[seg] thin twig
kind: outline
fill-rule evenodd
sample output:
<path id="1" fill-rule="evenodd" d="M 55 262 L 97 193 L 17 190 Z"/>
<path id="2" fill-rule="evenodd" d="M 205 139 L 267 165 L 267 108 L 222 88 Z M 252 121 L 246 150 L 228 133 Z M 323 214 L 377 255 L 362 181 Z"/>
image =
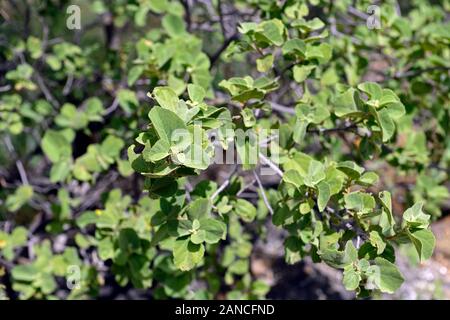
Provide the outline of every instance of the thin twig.
<path id="1" fill-rule="evenodd" d="M 220 186 L 212 195 L 211 197 L 211 201 L 213 201 L 223 190 L 227 188 L 230 183 L 231 179 L 234 175 L 236 172 L 238 167 L 235 165 L 233 169 L 230 173 L 227 178 Z"/>
<path id="2" fill-rule="evenodd" d="M 6 86 L 1 86 L 0 88 L 0 92 L 5 92 L 10 90 L 11 89 L 11 85 L 4 85 Z"/>
<path id="3" fill-rule="evenodd" d="M 271 102 L 269 102 L 273 110 L 280 111 L 278 112 L 286 113 L 294 115 L 295 114 L 295 110 L 296 109 L 285 106 L 284 106 L 275 102 L 269 101 Z"/>
<path id="4" fill-rule="evenodd" d="M 38 85 L 40 88 L 46 99 L 56 108 L 60 107 L 59 106 L 59 103 L 53 96 L 50 92 L 40 74 L 39 74 L 36 70 L 35 75 Z"/>
<path id="5" fill-rule="evenodd" d="M 239 197 L 244 193 L 245 193 L 245 191 L 251 187 L 252 187 L 256 180 L 254 178 L 253 180 L 246 184 L 237 192 L 236 196 Z"/>
<path id="6" fill-rule="evenodd" d="M 117 96 L 116 96 L 113 101 L 111 105 L 106 109 L 105 108 L 104 116 L 106 116 L 110 114 L 116 110 L 119 105 L 119 101 Z"/>
<path id="7" fill-rule="evenodd" d="M 72 86 L 74 78 L 72 74 L 69 74 L 66 82 L 62 92 L 63 95 L 66 96 L 70 93 Z"/>
<path id="8" fill-rule="evenodd" d="M 308 129 L 308 131 L 306 132 L 313 133 L 327 133 L 348 131 L 357 128 L 357 125 L 353 124 L 343 127 L 330 128 Z"/>
<path id="9" fill-rule="evenodd" d="M 363 12 L 362 12 L 355 8 L 351 6 L 348 7 L 348 12 L 353 15 L 361 19 L 366 20 L 369 16 L 369 15 Z"/>
<path id="10" fill-rule="evenodd" d="M 271 160 L 266 157 L 261 153 L 259 153 L 260 158 L 264 164 L 268 165 L 271 169 L 275 171 L 280 177 L 283 177 L 283 173 L 276 164 L 271 161 Z"/>
<path id="11" fill-rule="evenodd" d="M 253 170 L 253 174 L 261 191 L 262 196 L 263 200 L 271 215 L 275 214 L 267 198 L 264 188 L 260 179 L 258 175 L 255 170 Z"/>
<path id="12" fill-rule="evenodd" d="M 22 162 L 19 158 L 15 162 L 18 171 L 22 182 L 25 185 L 29 185 L 29 181 L 27 177 L 26 171 Z M 9 152 L 16 157 L 18 157 L 18 156 L 13 145 L 9 136 L 6 136 L 4 139 L 6 145 Z"/>

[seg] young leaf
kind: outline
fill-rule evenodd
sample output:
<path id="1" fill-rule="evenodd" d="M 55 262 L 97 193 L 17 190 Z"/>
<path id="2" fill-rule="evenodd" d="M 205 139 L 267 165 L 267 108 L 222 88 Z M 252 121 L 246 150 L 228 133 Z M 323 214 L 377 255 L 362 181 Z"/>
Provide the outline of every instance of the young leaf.
<path id="1" fill-rule="evenodd" d="M 356 290 L 359 286 L 359 284 L 361 280 L 361 275 L 355 270 L 353 266 L 348 266 L 344 269 L 343 276 L 343 283 L 345 288 L 350 291 Z"/>
<path id="2" fill-rule="evenodd" d="M 163 108 L 167 109 L 176 113 L 177 111 L 178 104 L 179 100 L 174 90 L 168 87 L 155 87 L 152 93 L 159 105 Z"/>
<path id="3" fill-rule="evenodd" d="M 203 100 L 206 94 L 205 90 L 201 86 L 193 84 L 188 84 L 187 89 L 188 89 L 188 93 L 191 100 L 191 101 L 199 103 L 203 102 Z"/>
<path id="4" fill-rule="evenodd" d="M 203 244 L 195 244 L 190 241 L 189 238 L 184 237 L 178 239 L 174 242 L 173 249 L 174 263 L 177 268 L 183 271 L 188 271 L 192 269 L 201 262 L 205 251 Z"/>
<path id="5" fill-rule="evenodd" d="M 375 260 L 376 265 L 378 268 L 375 278 L 375 283 L 379 288 L 383 292 L 390 293 L 394 293 L 401 286 L 404 281 L 403 277 L 396 266 L 387 260 L 378 256 Z"/>
<path id="6" fill-rule="evenodd" d="M 205 218 L 200 220 L 200 229 L 204 231 L 205 233 L 204 239 L 206 243 L 211 244 L 219 242 L 219 240 L 223 239 L 224 240 L 225 239 L 226 231 L 226 227 L 225 223 L 216 219 L 209 218 Z"/>
<path id="7" fill-rule="evenodd" d="M 151 109 L 149 113 L 149 117 L 157 133 L 160 138 L 165 140 L 170 144 L 174 136 L 175 131 L 178 130 L 181 132 L 187 132 L 187 128 L 185 124 L 177 115 L 177 114 L 167 109 L 156 106 Z"/>
<path id="8" fill-rule="evenodd" d="M 330 187 L 327 182 L 323 181 L 322 181 L 317 185 L 318 191 L 318 197 L 317 202 L 319 211 L 321 211 L 322 212 L 325 208 L 331 196 L 331 194 Z"/>
<path id="9" fill-rule="evenodd" d="M 436 240 L 433 234 L 430 230 L 422 229 L 412 232 L 408 232 L 408 235 L 415 247 L 419 256 L 420 261 L 428 260 L 432 256 Z"/>

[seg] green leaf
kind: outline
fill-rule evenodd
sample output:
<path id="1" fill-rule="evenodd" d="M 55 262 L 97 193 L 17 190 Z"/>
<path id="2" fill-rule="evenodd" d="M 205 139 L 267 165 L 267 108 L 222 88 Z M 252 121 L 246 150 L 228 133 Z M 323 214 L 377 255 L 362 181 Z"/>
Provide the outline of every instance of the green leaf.
<path id="1" fill-rule="evenodd" d="M 131 113 L 131 110 L 136 108 L 139 104 L 136 94 L 132 91 L 128 89 L 120 89 L 117 94 L 118 101 L 121 108 L 127 113 Z"/>
<path id="2" fill-rule="evenodd" d="M 263 29 L 262 34 L 272 43 L 277 46 L 281 46 L 284 42 L 283 34 L 284 32 L 284 24 L 279 20 L 275 19 L 267 21 L 264 21 L 261 25 Z"/>
<path id="3" fill-rule="evenodd" d="M 354 180 L 358 180 L 363 173 L 365 169 L 359 166 L 355 163 L 351 161 L 345 161 L 343 162 L 338 163 L 337 168 L 338 169 L 343 172 L 352 179 Z"/>
<path id="4" fill-rule="evenodd" d="M 163 17 L 162 21 L 162 25 L 166 31 L 169 35 L 169 36 L 174 38 L 176 37 L 180 37 L 186 34 L 185 29 L 185 23 L 183 19 L 179 16 L 171 14 L 168 14 Z"/>
<path id="5" fill-rule="evenodd" d="M 395 224 L 394 215 L 393 217 L 392 210 L 392 203 L 391 196 L 390 192 L 386 191 L 382 191 L 381 193 L 380 191 L 378 198 L 380 199 L 382 207 L 382 211 L 379 224 L 382 229 L 383 234 L 386 236 L 393 236 L 394 232 L 393 228 Z"/>
<path id="6" fill-rule="evenodd" d="M 344 269 L 343 276 L 343 283 L 345 288 L 350 291 L 356 290 L 359 286 L 359 284 L 362 279 L 360 273 L 356 271 L 353 267 L 354 266 L 348 266 Z"/>
<path id="7" fill-rule="evenodd" d="M 166 140 L 170 145 L 173 138 L 173 135 L 176 130 L 181 130 L 178 132 L 187 132 L 187 128 L 184 122 L 177 115 L 177 114 L 167 109 L 156 106 L 150 110 L 149 115 L 151 122 L 160 138 Z"/>
<path id="8" fill-rule="evenodd" d="M 168 9 L 169 5 L 168 1 L 166 0 L 155 0 L 145 3 L 148 4 L 149 8 L 156 13 L 162 13 Z"/>
<path id="9" fill-rule="evenodd" d="M 120 230 L 118 240 L 119 247 L 121 251 L 130 254 L 135 251 L 138 251 L 140 248 L 140 241 L 139 237 L 134 229 L 129 228 L 125 228 Z"/>
<path id="10" fill-rule="evenodd" d="M 167 109 L 176 113 L 179 101 L 179 99 L 177 95 L 173 89 L 169 87 L 155 87 L 152 93 L 152 94 L 158 103 L 161 107 Z"/>
<path id="11" fill-rule="evenodd" d="M 304 181 L 303 178 L 298 171 L 292 169 L 285 172 L 282 179 L 286 182 L 292 184 L 298 188 L 303 185 L 304 185 Z"/>
<path id="12" fill-rule="evenodd" d="M 164 139 L 160 139 L 148 150 L 147 146 L 143 151 L 142 155 L 146 161 L 155 162 L 163 159 L 167 157 L 170 153 L 170 145 L 168 141 Z"/>
<path id="13" fill-rule="evenodd" d="M 86 114 L 78 111 L 74 105 L 69 103 L 65 103 L 62 107 L 59 115 L 55 117 L 55 122 L 61 127 L 65 127 L 72 128 L 76 130 L 86 127 L 89 122 L 89 120 Z"/>
<path id="14" fill-rule="evenodd" d="M 317 30 L 323 28 L 325 25 L 323 21 L 316 17 L 311 20 L 307 21 L 303 19 L 299 19 L 297 20 L 293 23 L 293 27 L 299 28 L 304 32 L 309 32 L 313 30 Z"/>
<path id="15" fill-rule="evenodd" d="M 128 73 L 128 78 L 127 82 L 130 87 L 137 81 L 144 71 L 145 69 L 145 67 L 141 65 L 137 65 L 130 68 L 130 69 Z"/>
<path id="16" fill-rule="evenodd" d="M 18 265 L 14 267 L 11 271 L 13 279 L 17 281 L 31 282 L 37 278 L 39 274 L 39 270 L 33 265 L 29 264 L 27 265 Z"/>
<path id="17" fill-rule="evenodd" d="M 245 127 L 253 127 L 256 123 L 256 119 L 253 113 L 253 110 L 249 108 L 246 108 L 242 110 L 241 113 Z"/>
<path id="18" fill-rule="evenodd" d="M 315 69 L 316 66 L 312 65 L 300 65 L 302 66 L 296 65 L 293 69 L 293 76 L 295 81 L 299 83 L 301 83 L 307 79 L 313 69 Z"/>
<path id="19" fill-rule="evenodd" d="M 389 89 L 383 89 L 382 96 L 379 102 L 380 107 L 381 106 L 384 106 L 390 104 L 401 104 L 401 102 L 397 95 L 391 90 Z"/>
<path id="20" fill-rule="evenodd" d="M 268 54 L 263 57 L 256 60 L 257 65 L 257 69 L 258 71 L 263 73 L 269 71 L 272 67 L 274 62 L 274 58 L 272 54 Z"/>
<path id="21" fill-rule="evenodd" d="M 311 160 L 309 164 L 307 173 L 304 176 L 304 182 L 306 186 L 312 187 L 316 186 L 320 181 L 324 180 L 326 176 L 325 174 L 325 170 L 324 165 L 320 162 L 316 160 Z"/>
<path id="22" fill-rule="evenodd" d="M 183 271 L 188 271 L 192 269 L 201 262 L 204 255 L 205 250 L 203 244 L 195 244 L 190 241 L 189 238 L 178 238 L 174 243 L 173 249 L 174 263 L 177 268 Z"/>
<path id="23" fill-rule="evenodd" d="M 358 85 L 358 89 L 364 92 L 368 95 L 371 100 L 380 100 L 382 96 L 383 92 L 381 87 L 377 83 L 371 82 L 365 82 Z"/>
<path id="24" fill-rule="evenodd" d="M 256 208 L 248 201 L 244 199 L 236 199 L 234 202 L 234 211 L 242 220 L 246 222 L 250 222 L 253 221 L 256 216 Z"/>
<path id="25" fill-rule="evenodd" d="M 211 157 L 209 157 L 206 150 L 199 144 L 193 144 L 184 151 L 180 153 L 173 157 L 174 161 L 187 167 L 200 170 L 206 170 L 211 162 Z"/>
<path id="26" fill-rule="evenodd" d="M 422 211 L 423 206 L 423 202 L 420 202 L 416 203 L 411 207 L 406 210 L 403 215 L 403 226 L 407 225 L 408 226 L 414 228 L 420 228 L 424 229 L 428 227 L 430 220 L 430 216 L 426 214 Z"/>
<path id="27" fill-rule="evenodd" d="M 190 239 L 192 243 L 197 244 L 203 244 L 201 243 L 205 242 L 206 234 L 205 230 L 197 230 L 193 233 L 191 234 Z"/>
<path id="28" fill-rule="evenodd" d="M 351 88 L 343 93 L 338 95 L 335 102 L 334 109 L 336 116 L 340 117 L 353 116 L 361 114 L 361 112 L 359 109 L 355 100 L 355 96 L 359 93 L 353 88 Z"/>
<path id="29" fill-rule="evenodd" d="M 173 89 L 177 96 L 178 96 L 182 95 L 185 91 L 187 87 L 187 86 L 184 80 L 179 78 L 172 74 L 170 74 L 168 79 L 167 81 L 167 85 L 171 88 Z"/>
<path id="30" fill-rule="evenodd" d="M 31 57 L 34 59 L 36 59 L 40 58 L 43 52 L 42 47 L 42 43 L 40 39 L 32 36 L 27 38 L 27 49 L 30 53 Z"/>
<path id="31" fill-rule="evenodd" d="M 379 124 L 382 130 L 382 138 L 383 142 L 385 142 L 389 141 L 394 134 L 395 132 L 395 124 L 391 118 L 390 114 L 389 109 L 385 108 L 377 112 L 377 116 Z"/>
<path id="32" fill-rule="evenodd" d="M 72 155 L 71 141 L 67 139 L 67 136 L 61 131 L 47 130 L 44 135 L 41 141 L 41 145 L 42 149 L 51 162 L 55 163 L 61 160 L 66 159 Z"/>
<path id="33" fill-rule="evenodd" d="M 103 156 L 108 157 L 115 159 L 115 158 L 119 157 L 121 151 L 125 144 L 125 142 L 120 138 L 116 136 L 112 135 L 108 135 L 103 141 L 100 146 L 99 151 Z"/>
<path id="34" fill-rule="evenodd" d="M 365 186 L 371 186 L 375 184 L 379 179 L 378 175 L 376 173 L 372 172 L 365 172 L 359 179 L 357 182 L 359 184 Z"/>
<path id="35" fill-rule="evenodd" d="M 249 260 L 245 259 L 241 259 L 234 261 L 228 268 L 228 272 L 239 275 L 245 275 L 247 272 L 248 274 L 249 266 Z"/>
<path id="36" fill-rule="evenodd" d="M 309 120 L 303 120 L 299 118 L 297 118 L 293 129 L 293 139 L 296 143 L 300 144 L 304 143 L 304 140 L 306 133 L 307 128 L 309 124 Z"/>
<path id="37" fill-rule="evenodd" d="M 51 274 L 45 273 L 43 274 L 41 274 L 39 281 L 41 291 L 45 294 L 50 294 L 57 289 L 57 284 L 54 278 Z"/>
<path id="38" fill-rule="evenodd" d="M 193 222 L 189 220 L 183 219 L 184 220 L 178 219 L 172 219 L 168 221 L 169 229 L 169 230 L 173 236 L 181 237 L 183 236 L 190 235 L 192 232 L 193 226 Z"/>
<path id="39" fill-rule="evenodd" d="M 83 213 L 76 219 L 76 223 L 79 228 L 85 228 L 87 225 L 96 223 L 98 216 L 95 212 L 91 211 L 87 211 Z"/>
<path id="40" fill-rule="evenodd" d="M 329 166 L 326 170 L 326 179 L 325 179 L 330 188 L 330 191 L 332 195 L 337 194 L 340 192 L 343 186 L 345 179 L 346 179 L 345 174 L 340 171 L 333 166 Z"/>
<path id="41" fill-rule="evenodd" d="M 91 97 L 85 101 L 86 107 L 86 114 L 89 120 L 92 121 L 102 121 L 102 117 L 101 116 L 104 111 L 103 105 L 101 100 L 99 98 L 95 97 Z"/>
<path id="42" fill-rule="evenodd" d="M 322 105 L 313 105 L 313 106 L 306 104 L 301 103 L 296 105 L 295 110 L 297 117 L 308 122 L 316 124 L 322 123 L 324 121 L 329 118 L 330 114 L 327 108 Z"/>
<path id="43" fill-rule="evenodd" d="M 8 197 L 5 202 L 6 207 L 8 211 L 13 212 L 17 211 L 33 197 L 34 191 L 33 193 L 33 188 L 29 185 L 22 185 L 16 189 L 13 195 L 8 196 Z"/>
<path id="44" fill-rule="evenodd" d="M 22 246 L 26 244 L 27 243 L 28 231 L 25 227 L 18 226 L 20 227 L 16 227 L 11 234 L 11 239 L 13 246 Z"/>
<path id="45" fill-rule="evenodd" d="M 336 250 L 337 249 L 321 249 L 320 256 L 321 259 L 326 263 L 331 266 L 335 268 L 345 268 L 348 264 L 348 260 L 347 262 L 344 258 L 344 252 Z"/>
<path id="46" fill-rule="evenodd" d="M 322 64 L 326 63 L 331 59 L 332 55 L 332 47 L 327 43 L 322 43 L 319 45 L 311 45 L 311 43 L 308 43 L 306 53 L 306 59 L 311 60 L 316 59 L 314 60 L 318 60 L 318 62 Z"/>
<path id="47" fill-rule="evenodd" d="M 110 238 L 105 238 L 98 242 L 98 253 L 101 260 L 105 261 L 114 257 L 114 247 L 112 242 Z"/>
<path id="48" fill-rule="evenodd" d="M 300 39 L 290 39 L 283 45 L 282 50 L 283 55 L 293 54 L 301 56 L 305 56 L 306 47 L 305 42 Z"/>
<path id="49" fill-rule="evenodd" d="M 331 192 L 330 187 L 325 181 L 321 181 L 317 186 L 318 191 L 318 195 L 317 202 L 319 211 L 322 212 L 325 208 L 331 196 Z"/>
<path id="50" fill-rule="evenodd" d="M 406 112 L 405 108 L 403 104 L 399 102 L 395 103 L 391 103 L 386 106 L 385 109 L 391 118 L 397 120 L 404 116 Z"/>
<path id="51" fill-rule="evenodd" d="M 382 292 L 389 293 L 394 293 L 401 286 L 404 281 L 403 277 L 396 266 L 387 260 L 378 256 L 375 260 L 376 266 L 378 267 L 378 271 L 375 277 L 375 283 L 379 288 Z"/>
<path id="52" fill-rule="evenodd" d="M 256 165 L 258 161 L 259 157 L 259 149 L 258 140 L 256 135 L 253 131 L 249 131 L 244 134 L 240 134 L 236 135 L 236 142 L 235 144 L 238 156 L 238 163 L 241 163 L 244 170 L 248 170 L 253 169 Z"/>
<path id="53" fill-rule="evenodd" d="M 203 102 L 204 99 L 206 95 L 204 88 L 198 85 L 192 84 L 188 84 L 187 88 L 190 99 L 194 102 L 199 103 Z"/>
<path id="54" fill-rule="evenodd" d="M 225 239 L 226 231 L 226 224 L 223 222 L 216 219 L 208 218 L 204 218 L 200 220 L 200 230 L 202 230 L 206 233 L 204 238 L 206 243 L 211 244 L 216 243 L 220 240 Z"/>
<path id="55" fill-rule="evenodd" d="M 212 205 L 210 200 L 205 198 L 199 198 L 190 203 L 190 204 L 188 208 L 188 214 L 190 219 L 192 220 L 197 219 L 199 220 L 204 218 L 208 218 L 210 215 Z"/>
<path id="56" fill-rule="evenodd" d="M 371 195 L 358 191 L 355 192 L 347 194 L 344 196 L 345 206 L 347 209 L 356 211 L 356 212 L 364 214 L 366 213 L 370 213 L 375 207 L 375 200 Z"/>
<path id="57" fill-rule="evenodd" d="M 369 237 L 370 242 L 376 249 L 377 247 L 377 254 L 379 255 L 383 253 L 386 247 L 386 243 L 381 237 L 379 233 L 375 231 L 371 231 Z"/>
<path id="58" fill-rule="evenodd" d="M 344 260 L 346 264 L 355 263 L 358 259 L 358 251 L 351 240 L 350 240 L 348 241 L 347 242 L 344 251 Z"/>
<path id="59" fill-rule="evenodd" d="M 429 259 L 432 256 L 436 240 L 434 235 L 430 230 L 423 229 L 412 232 L 408 232 L 408 235 L 415 247 L 418 253 L 419 257 L 422 262 Z"/>

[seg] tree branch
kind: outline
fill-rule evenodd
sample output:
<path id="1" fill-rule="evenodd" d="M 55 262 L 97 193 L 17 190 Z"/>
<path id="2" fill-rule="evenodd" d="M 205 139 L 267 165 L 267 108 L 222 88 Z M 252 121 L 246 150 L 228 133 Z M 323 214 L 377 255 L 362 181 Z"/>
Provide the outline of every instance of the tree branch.
<path id="1" fill-rule="evenodd" d="M 266 157 L 261 153 L 259 153 L 260 158 L 264 164 L 268 165 L 271 169 L 275 171 L 280 177 L 283 177 L 283 173 L 276 164 L 271 161 L 271 160 Z"/>
<path id="2" fill-rule="evenodd" d="M 18 171 L 22 182 L 25 185 L 29 185 L 29 181 L 27 176 L 26 171 L 22 162 L 19 158 L 15 162 Z M 9 136 L 5 136 L 7 137 L 4 137 L 5 144 L 9 152 L 13 155 L 18 158 L 18 156 L 13 145 Z"/>
<path id="3" fill-rule="evenodd" d="M 230 173 L 227 178 L 221 185 L 212 195 L 210 199 L 211 199 L 212 202 L 221 192 L 227 188 L 230 183 L 231 179 L 237 171 L 238 167 L 236 164 L 233 169 Z"/>
<path id="4" fill-rule="evenodd" d="M 253 174 L 257 182 L 259 189 L 260 189 L 263 200 L 271 215 L 275 214 L 269 202 L 265 192 L 264 188 L 260 179 L 258 175 L 255 170 L 253 170 Z"/>

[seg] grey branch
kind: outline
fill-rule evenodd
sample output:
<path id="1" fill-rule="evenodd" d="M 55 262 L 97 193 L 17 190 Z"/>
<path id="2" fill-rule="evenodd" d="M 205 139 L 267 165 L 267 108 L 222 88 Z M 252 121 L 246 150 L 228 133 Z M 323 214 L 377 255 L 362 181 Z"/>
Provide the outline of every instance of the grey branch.
<path id="1" fill-rule="evenodd" d="M 263 163 L 267 165 L 273 170 L 277 173 L 276 174 L 280 176 L 281 177 L 283 177 L 283 173 L 276 164 L 271 161 L 271 160 L 266 157 L 261 153 L 259 153 L 260 158 Z"/>
<path id="2" fill-rule="evenodd" d="M 211 201 L 215 199 L 223 190 L 227 188 L 230 183 L 231 179 L 234 175 L 236 172 L 238 167 L 235 165 L 233 169 L 230 173 L 227 178 L 220 186 L 212 195 L 211 197 Z"/>
<path id="3" fill-rule="evenodd" d="M 29 185 L 29 181 L 27 177 L 26 171 L 22 162 L 19 158 L 15 162 L 18 171 L 22 182 L 25 185 Z M 4 137 L 5 144 L 9 152 L 16 157 L 18 157 L 18 156 L 13 145 L 9 136 Z"/>
<path id="4" fill-rule="evenodd" d="M 255 170 L 253 170 L 253 174 L 255 178 L 260 189 L 263 200 L 271 215 L 275 214 L 270 204 L 266 195 L 265 190 L 259 177 Z"/>

